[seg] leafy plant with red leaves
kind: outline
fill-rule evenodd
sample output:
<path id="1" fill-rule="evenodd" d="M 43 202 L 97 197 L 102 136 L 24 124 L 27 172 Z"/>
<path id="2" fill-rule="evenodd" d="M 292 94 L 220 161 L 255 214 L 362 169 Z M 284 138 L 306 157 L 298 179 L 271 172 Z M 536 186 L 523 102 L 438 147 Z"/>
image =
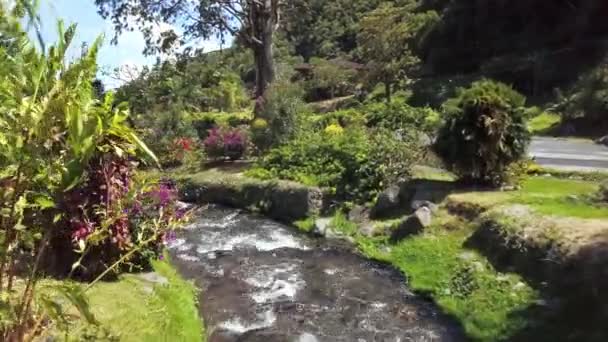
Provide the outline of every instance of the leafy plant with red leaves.
<path id="1" fill-rule="evenodd" d="M 241 130 L 237 128 L 216 128 L 210 129 L 208 137 L 203 141 L 203 144 L 208 157 L 216 159 L 227 158 L 231 160 L 237 160 L 242 158 L 247 151 L 248 141 L 246 134 Z"/>

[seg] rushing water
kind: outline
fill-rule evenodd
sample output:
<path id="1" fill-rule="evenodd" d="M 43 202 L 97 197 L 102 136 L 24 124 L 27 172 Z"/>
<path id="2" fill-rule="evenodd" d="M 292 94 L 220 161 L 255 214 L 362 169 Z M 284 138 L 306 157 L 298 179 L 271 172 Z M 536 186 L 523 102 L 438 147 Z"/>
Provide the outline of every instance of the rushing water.
<path id="1" fill-rule="evenodd" d="M 210 342 L 227 341 L 285 341 L 304 342 L 327 341 L 456 341 L 463 340 L 460 330 L 456 324 L 442 315 L 433 304 L 418 297 L 408 290 L 402 275 L 391 268 L 365 259 L 352 251 L 349 247 L 326 241 L 311 239 L 290 228 L 267 219 L 230 209 L 210 208 L 184 232 L 170 247 L 176 265 L 184 276 L 195 281 L 201 292 L 200 311 L 205 320 Z"/>

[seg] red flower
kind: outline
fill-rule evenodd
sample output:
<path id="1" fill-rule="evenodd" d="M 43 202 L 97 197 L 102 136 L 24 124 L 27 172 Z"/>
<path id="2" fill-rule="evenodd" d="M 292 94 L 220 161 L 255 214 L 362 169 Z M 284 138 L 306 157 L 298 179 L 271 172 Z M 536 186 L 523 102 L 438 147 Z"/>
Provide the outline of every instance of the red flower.
<path id="1" fill-rule="evenodd" d="M 190 138 L 178 138 L 177 140 L 176 138 L 175 144 L 185 151 L 191 151 L 192 149 L 193 142 L 192 141 Z"/>

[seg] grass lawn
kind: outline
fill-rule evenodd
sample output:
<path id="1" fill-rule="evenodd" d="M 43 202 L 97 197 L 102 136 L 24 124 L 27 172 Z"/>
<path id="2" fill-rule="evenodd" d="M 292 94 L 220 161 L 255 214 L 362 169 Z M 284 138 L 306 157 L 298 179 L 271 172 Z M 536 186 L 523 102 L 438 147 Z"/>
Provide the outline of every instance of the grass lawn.
<path id="1" fill-rule="evenodd" d="M 343 215 L 337 214 L 332 223 L 335 229 L 355 238 L 360 250 L 369 257 L 389 263 L 400 269 L 408 278 L 410 288 L 433 298 L 441 308 L 461 322 L 467 334 L 472 340 L 483 341 L 494 341 L 508 338 L 522 329 L 526 323 L 526 319 L 516 313 L 526 309 L 537 297 L 537 293 L 515 274 L 498 273 L 483 256 L 464 247 L 464 243 L 472 232 L 472 226 L 443 212 L 435 219 L 433 226 L 422 234 L 414 236 L 393 244 L 386 238 L 367 238 L 356 234 L 354 224 L 346 221 Z"/>
<path id="2" fill-rule="evenodd" d="M 192 284 L 182 279 L 167 261 L 153 261 L 153 267 L 156 272 L 167 279 L 167 284 L 154 284 L 143 279 L 138 275 L 123 275 L 117 282 L 99 282 L 86 293 L 92 313 L 99 322 L 101 328 L 119 341 L 172 341 L 197 342 L 205 340 L 204 327 L 198 313 L 198 306 L 196 302 L 196 290 Z M 78 319 L 70 329 L 70 340 L 81 340 L 88 335 L 91 328 Z M 45 281 L 44 285 L 49 286 L 56 285 L 57 281 Z"/>
<path id="3" fill-rule="evenodd" d="M 520 190 L 503 192 L 472 192 L 450 195 L 450 200 L 474 203 L 486 208 L 503 204 L 521 204 L 529 206 L 540 214 L 582 218 L 608 218 L 608 207 L 595 205 L 590 198 L 598 191 L 599 186 L 596 182 L 580 180 L 562 179 L 547 177 L 530 177 L 524 181 Z"/>
<path id="4" fill-rule="evenodd" d="M 543 113 L 531 119 L 528 123 L 528 127 L 530 132 L 534 135 L 541 135 L 546 134 L 553 128 L 561 122 L 561 116 L 557 114 L 547 112 L 543 112 Z"/>

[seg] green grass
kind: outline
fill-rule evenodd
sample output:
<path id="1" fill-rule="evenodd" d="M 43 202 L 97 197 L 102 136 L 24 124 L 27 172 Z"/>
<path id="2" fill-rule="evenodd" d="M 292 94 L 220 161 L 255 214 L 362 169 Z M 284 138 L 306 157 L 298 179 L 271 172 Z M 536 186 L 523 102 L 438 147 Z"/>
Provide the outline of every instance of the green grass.
<path id="1" fill-rule="evenodd" d="M 358 230 L 358 226 L 354 223 L 348 220 L 348 219 L 344 213 L 338 211 L 334 216 L 330 222 L 330 226 L 337 231 L 347 236 L 353 236 L 357 234 Z"/>
<path id="2" fill-rule="evenodd" d="M 608 207 L 593 204 L 592 197 L 597 193 L 599 186 L 598 182 L 580 180 L 562 179 L 550 177 L 531 177 L 523 181 L 521 190 L 504 192 L 473 192 L 454 195 L 449 198 L 458 201 L 476 203 L 488 208 L 504 204 L 520 204 L 527 205 L 539 213 L 548 215 L 595 219 L 608 218 Z"/>
<path id="3" fill-rule="evenodd" d="M 317 220 L 313 217 L 310 217 L 303 220 L 301 220 L 293 222 L 293 225 L 301 231 L 307 233 L 309 233 L 313 231 L 315 227 L 315 220 Z"/>
<path id="4" fill-rule="evenodd" d="M 598 184 L 593 182 L 576 180 L 558 179 L 547 177 L 535 177 L 525 180 L 522 186 L 522 189 L 513 195 L 509 202 L 528 205 L 541 214 L 585 218 L 608 218 L 608 208 L 594 205 L 589 197 L 598 192 Z"/>
<path id="5" fill-rule="evenodd" d="M 390 263 L 402 270 L 408 276 L 410 288 L 418 292 L 425 293 L 432 297 L 444 311 L 452 315 L 461 322 L 468 337 L 478 341 L 494 341 L 508 338 L 526 326 L 526 321 L 522 316 L 518 316 L 517 312 L 524 310 L 537 298 L 537 293 L 515 274 L 507 274 L 496 272 L 484 257 L 473 251 L 467 250 L 463 246 L 471 232 L 471 228 L 460 222 L 455 225 L 446 214 L 437 219 L 437 223 L 423 234 L 409 238 L 392 245 L 382 239 L 369 239 L 356 235 L 359 248 L 370 257 Z M 385 252 L 387 245 L 391 251 Z"/>
<path id="6" fill-rule="evenodd" d="M 130 342 L 149 341 L 172 341 L 197 342 L 206 340 L 203 323 L 198 314 L 198 306 L 196 302 L 197 292 L 193 285 L 181 278 L 167 261 L 153 261 L 153 267 L 156 272 L 167 279 L 168 284 L 157 284 L 149 283 L 138 276 L 129 274 L 121 276 L 119 280 L 114 282 L 100 282 L 94 285 L 86 294 L 90 308 L 101 328 L 120 341 Z M 92 327 L 86 325 L 82 320 L 75 320 L 70 330 L 70 340 L 81 340 L 88 334 Z M 50 289 L 58 281 L 45 281 L 45 285 Z"/>
<path id="7" fill-rule="evenodd" d="M 539 115 L 531 119 L 528 123 L 528 127 L 530 132 L 534 135 L 539 135 L 546 134 L 553 128 L 557 125 L 561 123 L 561 116 L 557 114 L 546 112 L 544 112 Z"/>

